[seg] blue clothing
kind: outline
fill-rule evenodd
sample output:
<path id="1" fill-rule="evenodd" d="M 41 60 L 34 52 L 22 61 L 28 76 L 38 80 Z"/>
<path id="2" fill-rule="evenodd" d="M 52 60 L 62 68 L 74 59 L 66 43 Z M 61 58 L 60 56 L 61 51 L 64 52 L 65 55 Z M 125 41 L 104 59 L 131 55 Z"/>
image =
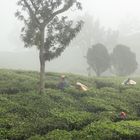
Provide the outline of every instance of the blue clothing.
<path id="1" fill-rule="evenodd" d="M 59 89 L 64 90 L 67 86 L 68 88 L 68 82 L 65 78 L 64 80 L 59 82 L 58 87 Z"/>

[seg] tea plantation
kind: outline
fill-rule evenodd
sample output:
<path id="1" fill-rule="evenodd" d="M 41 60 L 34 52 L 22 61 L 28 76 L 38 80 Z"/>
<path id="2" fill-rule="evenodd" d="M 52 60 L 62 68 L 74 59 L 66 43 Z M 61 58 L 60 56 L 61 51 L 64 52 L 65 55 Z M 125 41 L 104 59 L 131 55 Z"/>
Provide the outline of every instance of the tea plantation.
<path id="1" fill-rule="evenodd" d="M 133 78 L 137 82 L 137 86 L 122 86 L 120 83 L 125 79 L 122 77 L 112 77 L 90 78 L 82 76 L 70 74 L 66 74 L 71 85 L 72 86 L 62 91 L 57 89 L 57 84 L 59 80 L 60 74 L 58 73 L 46 73 L 46 81 L 45 85 L 46 89 L 44 94 L 40 95 L 37 93 L 38 85 L 39 74 L 37 72 L 29 71 L 9 70 L 1 69 L 0 72 L 0 140 L 140 140 L 140 78 Z M 88 86 L 89 90 L 85 92 L 77 90 L 74 86 L 77 81 L 78 81 Z M 127 113 L 127 117 L 124 121 L 119 118 L 119 114 L 122 110 Z"/>

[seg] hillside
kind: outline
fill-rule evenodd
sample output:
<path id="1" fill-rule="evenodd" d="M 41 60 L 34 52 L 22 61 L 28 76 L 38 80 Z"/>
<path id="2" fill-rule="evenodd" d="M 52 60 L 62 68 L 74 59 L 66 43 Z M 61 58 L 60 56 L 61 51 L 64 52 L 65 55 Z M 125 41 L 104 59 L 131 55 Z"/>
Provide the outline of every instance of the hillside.
<path id="1" fill-rule="evenodd" d="M 63 91 L 58 90 L 56 86 L 59 80 L 60 74 L 58 73 L 47 73 L 46 76 L 46 84 L 45 82 L 46 89 L 44 94 L 40 95 L 37 92 L 38 77 L 39 77 L 38 73 L 34 71 L 29 71 L 9 70 L 1 69 L 0 72 L 0 139 L 3 140 L 139 140 L 140 138 L 140 78 L 134 78 L 134 80 L 138 82 L 136 86 L 124 86 L 126 87 L 120 85 L 124 78 L 122 77 L 112 77 L 90 78 L 77 75 L 70 74 L 66 74 L 68 78 L 69 82 L 72 86 L 68 88 Z M 74 86 L 77 81 L 81 82 L 89 87 L 88 91 L 84 92 L 77 90 Z M 127 118 L 124 120 L 119 119 L 119 113 L 124 110 L 127 114 Z"/>

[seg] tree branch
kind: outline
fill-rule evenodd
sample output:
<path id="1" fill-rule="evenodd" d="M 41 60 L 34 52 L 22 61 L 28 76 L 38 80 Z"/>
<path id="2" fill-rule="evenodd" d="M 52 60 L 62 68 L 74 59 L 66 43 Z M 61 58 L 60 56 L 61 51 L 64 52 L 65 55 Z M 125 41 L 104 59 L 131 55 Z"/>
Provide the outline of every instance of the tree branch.
<path id="1" fill-rule="evenodd" d="M 39 27 L 40 27 L 40 23 L 36 17 L 33 11 L 30 6 L 26 0 L 23 0 L 25 4 L 29 11 L 29 12 L 35 21 L 38 26 Z"/>
<path id="2" fill-rule="evenodd" d="M 50 17 L 45 20 L 44 21 L 43 25 L 45 26 L 56 16 L 60 14 L 65 12 L 66 11 L 71 7 L 72 7 L 72 6 L 74 2 L 73 0 L 68 0 L 70 1 L 66 4 L 64 4 L 63 8 L 60 9 L 54 12 Z"/>
<path id="3" fill-rule="evenodd" d="M 55 17 L 57 15 L 62 13 L 66 11 L 73 5 L 73 1 L 71 0 L 68 2 L 68 3 L 63 6 L 64 7 L 60 9 L 53 13 L 53 17 Z"/>
<path id="4" fill-rule="evenodd" d="M 37 10 L 38 12 L 38 8 L 33 1 L 34 0 L 30 0 L 30 1 L 32 5 L 36 12 Z"/>

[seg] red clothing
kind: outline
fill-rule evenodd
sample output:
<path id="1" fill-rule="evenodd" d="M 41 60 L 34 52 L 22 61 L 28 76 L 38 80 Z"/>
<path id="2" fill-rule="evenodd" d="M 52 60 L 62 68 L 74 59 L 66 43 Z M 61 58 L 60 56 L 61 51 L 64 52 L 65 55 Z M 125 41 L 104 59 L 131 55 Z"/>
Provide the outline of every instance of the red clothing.
<path id="1" fill-rule="evenodd" d="M 125 112 L 121 112 L 120 115 L 121 119 L 125 119 L 126 117 L 126 113 Z"/>

